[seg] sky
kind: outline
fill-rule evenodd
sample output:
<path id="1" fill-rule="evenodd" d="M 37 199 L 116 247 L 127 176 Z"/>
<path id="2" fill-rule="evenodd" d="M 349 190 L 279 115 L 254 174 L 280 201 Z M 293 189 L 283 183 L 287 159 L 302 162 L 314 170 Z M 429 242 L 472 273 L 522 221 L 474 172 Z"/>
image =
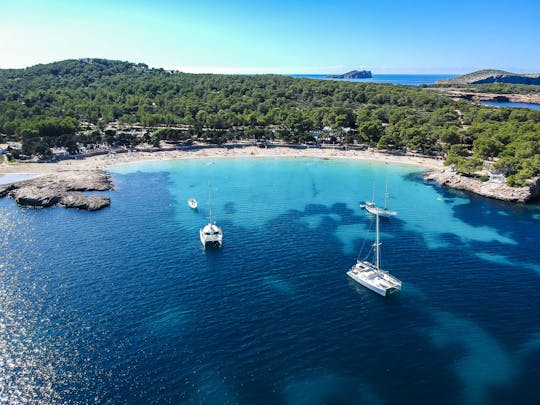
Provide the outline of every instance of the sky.
<path id="1" fill-rule="evenodd" d="M 354 69 L 368 69 L 376 74 L 395 73 L 422 74 L 465 73 L 484 68 L 492 68 L 518 72 L 540 72 L 540 0 L 491 1 L 481 0 L 422 0 L 416 1 L 394 0 L 277 0 L 253 1 L 235 0 L 92 0 L 0 0 L 0 68 L 18 68 L 61 60 L 87 57 L 123 60 L 193 73 L 273 73 L 294 74 L 341 73 Z"/>

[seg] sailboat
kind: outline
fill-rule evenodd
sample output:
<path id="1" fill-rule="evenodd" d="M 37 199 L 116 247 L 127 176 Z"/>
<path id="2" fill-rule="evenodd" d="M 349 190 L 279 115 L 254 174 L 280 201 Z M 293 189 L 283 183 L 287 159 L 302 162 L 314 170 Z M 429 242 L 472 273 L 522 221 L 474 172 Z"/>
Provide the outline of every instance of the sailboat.
<path id="1" fill-rule="evenodd" d="M 204 248 L 208 246 L 215 246 L 222 247 L 222 242 L 223 236 L 222 229 L 213 222 L 212 213 L 212 209 L 210 187 L 210 183 L 208 184 L 209 194 L 209 202 L 210 210 L 209 223 L 202 228 L 200 228 L 200 240 Z"/>
<path id="2" fill-rule="evenodd" d="M 385 197 L 384 208 L 376 207 L 374 200 L 374 190 L 373 188 L 372 201 L 370 202 L 366 202 L 365 204 L 361 204 L 360 207 L 364 209 L 370 213 L 374 215 L 378 214 L 379 216 L 388 218 L 397 215 L 397 211 L 387 209 L 387 204 L 389 195 L 388 190 L 388 177 L 386 180 L 386 186 Z"/>
<path id="3" fill-rule="evenodd" d="M 357 263 L 348 270 L 347 275 L 360 284 L 382 296 L 388 296 L 396 293 L 401 290 L 402 282 L 387 272 L 380 268 L 380 246 L 381 244 L 379 240 L 379 215 L 376 211 L 376 240 L 373 246 L 375 250 L 375 264 L 366 260 L 361 261 L 357 259 Z"/>

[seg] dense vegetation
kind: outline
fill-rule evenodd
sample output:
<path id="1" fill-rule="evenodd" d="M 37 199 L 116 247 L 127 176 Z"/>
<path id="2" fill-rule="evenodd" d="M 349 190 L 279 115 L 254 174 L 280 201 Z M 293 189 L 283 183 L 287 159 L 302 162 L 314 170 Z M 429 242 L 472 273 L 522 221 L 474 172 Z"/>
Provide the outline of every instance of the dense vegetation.
<path id="1" fill-rule="evenodd" d="M 241 76 L 229 75 L 195 75 L 149 68 L 142 64 L 94 59 L 90 61 L 71 60 L 22 69 L 0 70 L 0 131 L 8 140 L 20 140 L 23 145 L 22 153 L 49 156 L 51 147 L 60 145 L 74 151 L 78 144 L 105 143 L 130 146 L 143 142 L 158 144 L 163 139 L 180 142 L 201 141 L 219 143 L 234 139 L 251 138 L 281 139 L 290 142 L 316 142 L 314 135 L 325 127 L 332 128 L 319 137 L 335 142 L 365 144 L 383 149 L 413 150 L 428 154 L 448 155 L 447 161 L 463 173 L 471 174 L 481 167 L 484 160 L 494 160 L 496 166 L 510 174 L 509 183 L 518 185 L 526 178 L 540 175 L 540 111 L 496 109 L 474 105 L 465 101 L 454 101 L 440 93 L 413 87 L 314 80 L 272 75 Z M 142 138 L 107 128 L 108 123 L 140 124 L 150 130 Z"/>
<path id="2" fill-rule="evenodd" d="M 457 142 L 450 146 L 445 163 L 454 165 L 458 171 L 464 174 L 471 174 L 482 168 L 484 161 L 492 162 L 491 166 L 508 175 L 507 183 L 512 186 L 519 186 L 524 184 L 525 180 L 540 175 L 540 112 L 526 109 L 497 108 L 492 110 L 481 109 L 477 111 L 470 127 L 461 133 L 463 143 Z"/>

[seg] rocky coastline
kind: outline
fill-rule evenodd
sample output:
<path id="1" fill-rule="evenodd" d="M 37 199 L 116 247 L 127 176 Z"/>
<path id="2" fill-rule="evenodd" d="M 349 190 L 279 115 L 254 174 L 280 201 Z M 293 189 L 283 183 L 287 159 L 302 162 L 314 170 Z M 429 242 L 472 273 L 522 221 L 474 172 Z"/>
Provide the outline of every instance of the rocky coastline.
<path id="1" fill-rule="evenodd" d="M 0 185 L 0 198 L 5 197 L 14 199 L 19 206 L 24 207 L 44 208 L 58 205 L 64 207 L 92 211 L 99 210 L 110 205 L 110 198 L 100 195 L 91 195 L 83 194 L 84 191 L 104 191 L 114 189 L 109 174 L 101 170 L 90 170 L 88 171 L 67 171 L 52 173 L 48 173 L 33 179 Z"/>
<path id="2" fill-rule="evenodd" d="M 445 94 L 452 98 L 461 99 L 477 102 L 487 101 L 502 102 L 511 102 L 531 104 L 540 104 L 540 94 L 508 94 L 486 93 L 464 90 L 449 88 L 437 88 L 436 90 Z"/>
<path id="3" fill-rule="evenodd" d="M 470 97 L 471 100 L 477 102 L 485 101 L 506 102 L 512 102 L 530 104 L 540 104 L 540 94 L 509 94 L 483 93 L 469 93 L 464 97 Z"/>
<path id="4" fill-rule="evenodd" d="M 423 176 L 426 181 L 433 181 L 441 185 L 456 189 L 471 192 L 486 197 L 512 202 L 525 203 L 540 196 L 540 177 L 533 180 L 530 185 L 522 187 L 512 187 L 496 182 L 483 182 L 478 179 L 460 175 L 451 169 L 447 168 L 442 170 L 433 170 L 426 172 Z"/>

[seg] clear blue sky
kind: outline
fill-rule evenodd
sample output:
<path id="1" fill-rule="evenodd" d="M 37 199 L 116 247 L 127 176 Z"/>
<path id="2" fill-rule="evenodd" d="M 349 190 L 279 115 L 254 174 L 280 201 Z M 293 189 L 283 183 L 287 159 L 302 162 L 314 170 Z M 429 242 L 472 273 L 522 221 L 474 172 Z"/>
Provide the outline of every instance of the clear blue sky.
<path id="1" fill-rule="evenodd" d="M 377 73 L 461 73 L 483 68 L 496 68 L 520 72 L 540 72 L 540 1 L 435 0 L 431 1 L 369 0 L 298 1 L 294 0 L 261 1 L 221 0 L 107 0 L 0 0 L 0 68 L 20 67 L 72 58 L 95 57 L 142 62 L 154 67 L 173 68 L 191 72 L 280 73 L 330 73 L 365 67 Z"/>

